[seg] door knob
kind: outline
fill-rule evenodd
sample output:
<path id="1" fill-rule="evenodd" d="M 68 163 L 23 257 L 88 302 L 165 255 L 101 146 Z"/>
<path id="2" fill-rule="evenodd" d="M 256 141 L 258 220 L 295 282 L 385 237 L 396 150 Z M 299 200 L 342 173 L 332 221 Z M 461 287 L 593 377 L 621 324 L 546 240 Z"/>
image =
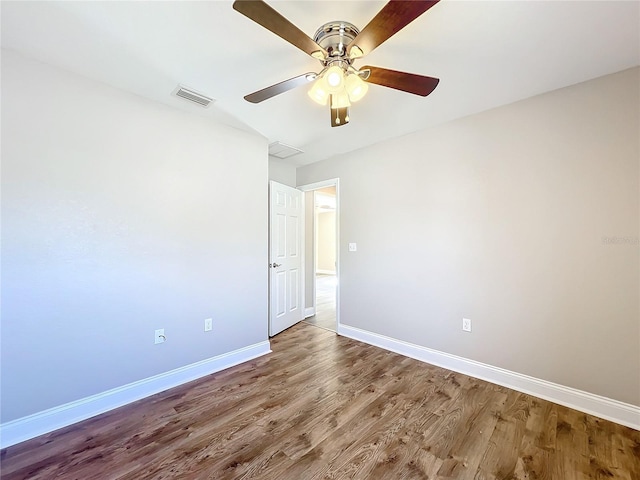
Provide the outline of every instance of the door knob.
<path id="1" fill-rule="evenodd" d="M 281 264 L 274 263 L 269 265 L 272 266 L 270 267 L 276 268 L 281 266 Z"/>

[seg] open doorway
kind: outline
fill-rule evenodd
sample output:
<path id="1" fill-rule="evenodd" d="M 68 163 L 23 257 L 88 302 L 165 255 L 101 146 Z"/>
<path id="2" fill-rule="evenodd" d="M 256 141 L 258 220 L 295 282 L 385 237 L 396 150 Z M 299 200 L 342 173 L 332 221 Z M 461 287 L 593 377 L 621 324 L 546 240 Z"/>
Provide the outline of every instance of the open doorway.
<path id="1" fill-rule="evenodd" d="M 339 320 L 338 295 L 339 263 L 339 229 L 338 190 L 337 179 L 330 181 L 300 187 L 305 193 L 306 214 L 305 255 L 306 268 L 305 321 L 313 325 L 333 331 L 337 331 Z"/>

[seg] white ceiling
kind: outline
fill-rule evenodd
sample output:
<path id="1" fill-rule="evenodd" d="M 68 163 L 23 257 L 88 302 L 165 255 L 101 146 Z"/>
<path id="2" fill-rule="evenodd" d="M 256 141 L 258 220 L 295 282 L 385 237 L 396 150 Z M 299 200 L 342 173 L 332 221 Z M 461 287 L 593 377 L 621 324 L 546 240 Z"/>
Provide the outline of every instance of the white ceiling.
<path id="1" fill-rule="evenodd" d="M 304 86 L 256 105 L 242 99 L 246 94 L 306 72 L 319 71 L 320 63 L 233 10 L 231 1 L 199 2 L 2 2 L 2 47 L 133 93 L 246 130 L 258 132 L 272 141 L 280 141 L 305 151 L 286 161 L 303 165 L 458 118 L 640 64 L 640 1 L 461 1 L 443 0 L 358 63 L 438 77 L 441 83 L 430 96 L 423 98 L 372 84 L 366 97 L 351 107 L 351 124 L 331 129 L 328 107 L 322 107 L 309 100 Z M 312 37 L 319 25 L 332 20 L 346 20 L 361 28 L 383 7 L 385 1 L 269 1 L 274 8 Z M 215 104 L 206 110 L 169 95 L 180 83 L 216 98 Z"/>

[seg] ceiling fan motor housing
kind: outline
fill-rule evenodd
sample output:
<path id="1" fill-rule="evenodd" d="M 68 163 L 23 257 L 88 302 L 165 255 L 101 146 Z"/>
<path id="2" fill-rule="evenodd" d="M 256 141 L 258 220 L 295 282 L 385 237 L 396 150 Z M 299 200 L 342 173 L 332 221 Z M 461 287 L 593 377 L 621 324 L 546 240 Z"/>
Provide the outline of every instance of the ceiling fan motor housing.
<path id="1" fill-rule="evenodd" d="M 324 59 L 325 65 L 335 60 L 344 60 L 350 65 L 351 61 L 347 56 L 346 48 L 356 37 L 360 32 L 353 24 L 343 21 L 334 21 L 325 24 L 318 29 L 314 36 L 314 41 L 328 52 L 328 57 Z"/>

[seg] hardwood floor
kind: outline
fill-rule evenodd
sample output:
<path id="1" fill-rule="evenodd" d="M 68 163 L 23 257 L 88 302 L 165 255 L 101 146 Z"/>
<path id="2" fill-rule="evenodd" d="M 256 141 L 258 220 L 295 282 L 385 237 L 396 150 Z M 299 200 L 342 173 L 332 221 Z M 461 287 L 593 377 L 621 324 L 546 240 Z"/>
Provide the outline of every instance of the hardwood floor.
<path id="1" fill-rule="evenodd" d="M 318 274 L 316 277 L 316 314 L 306 319 L 305 322 L 317 326 L 331 330 L 335 332 L 337 328 L 336 317 L 336 293 L 337 279 L 336 275 L 330 275 Z"/>
<path id="2" fill-rule="evenodd" d="M 539 399 L 338 336 L 326 330 L 301 323 L 271 339 L 273 353 L 66 428 L 1 451 L 1 479 L 27 479 L 294 479 L 487 479 L 553 479 L 557 480 L 612 479 L 636 480 L 640 478 L 640 432 Z"/>

